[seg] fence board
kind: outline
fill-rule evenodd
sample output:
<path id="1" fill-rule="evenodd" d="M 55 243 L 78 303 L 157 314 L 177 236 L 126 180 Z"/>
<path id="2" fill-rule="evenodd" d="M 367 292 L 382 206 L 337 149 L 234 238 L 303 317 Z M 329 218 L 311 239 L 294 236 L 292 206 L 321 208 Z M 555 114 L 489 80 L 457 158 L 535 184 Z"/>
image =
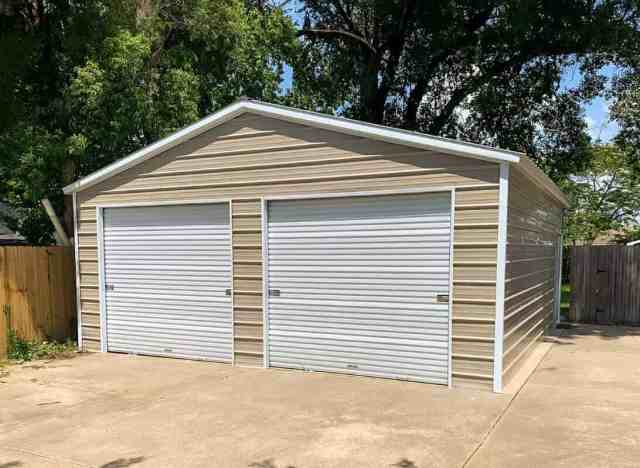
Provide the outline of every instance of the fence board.
<path id="1" fill-rule="evenodd" d="M 569 319 L 573 321 L 595 323 L 611 323 L 633 325 L 640 325 L 640 248 L 623 246 L 581 246 L 571 248 L 571 269 L 570 273 L 571 291 L 571 303 L 569 313 Z"/>
<path id="2" fill-rule="evenodd" d="M 73 249 L 66 247 L 18 247 L 0 247 L 0 316 L 0 359 L 6 351 L 7 332 L 8 328 L 15 330 L 16 334 L 25 340 L 40 340 L 49 338 L 64 340 L 75 336 L 76 312 Z"/>

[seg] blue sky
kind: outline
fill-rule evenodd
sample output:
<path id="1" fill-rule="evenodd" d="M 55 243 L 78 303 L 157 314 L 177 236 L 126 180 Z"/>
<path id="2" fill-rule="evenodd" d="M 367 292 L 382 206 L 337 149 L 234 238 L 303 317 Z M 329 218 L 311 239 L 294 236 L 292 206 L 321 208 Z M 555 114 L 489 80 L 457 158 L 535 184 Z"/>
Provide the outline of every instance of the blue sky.
<path id="1" fill-rule="evenodd" d="M 609 109 L 612 101 L 599 97 L 584 106 L 585 115 L 585 119 L 589 127 L 589 133 L 594 141 L 599 140 L 603 142 L 608 142 L 619 132 L 619 126 L 610 120 Z M 581 76 L 580 72 L 577 66 L 573 66 L 565 71 L 560 87 L 566 88 L 576 86 L 580 82 Z M 603 76 L 611 78 L 617 74 L 619 69 L 614 66 L 607 66 L 602 69 Z"/>
<path id="2" fill-rule="evenodd" d="M 591 137 L 594 141 L 599 140 L 605 143 L 615 137 L 619 130 L 618 125 L 610 120 L 609 113 L 609 109 L 611 102 L 601 97 L 597 97 L 585 106 L 583 106 L 585 114 L 585 120 L 588 126 L 588 131 Z M 567 88 L 577 85 L 581 79 L 581 75 L 577 67 L 572 67 L 565 72 L 560 87 Z M 290 89 L 292 80 L 292 73 L 290 68 L 286 67 L 284 74 L 283 89 Z M 616 72 L 616 68 L 611 66 L 605 68 L 604 74 L 609 77 L 613 76 Z"/>
<path id="3" fill-rule="evenodd" d="M 594 141 L 599 140 L 603 142 L 608 142 L 618 133 L 619 129 L 618 125 L 610 120 L 609 113 L 609 109 L 611 102 L 599 97 L 584 106 L 585 120 L 588 126 L 588 131 L 591 137 Z M 577 65 L 566 69 L 560 85 L 564 89 L 577 86 L 581 79 L 581 74 Z M 299 1 L 294 1 L 285 10 L 298 26 L 302 25 L 303 17 L 299 10 Z M 292 73 L 290 68 L 286 67 L 284 75 L 283 89 L 290 89 L 292 80 Z M 607 66 L 602 70 L 604 75 L 610 78 L 616 74 L 617 68 L 613 66 Z"/>

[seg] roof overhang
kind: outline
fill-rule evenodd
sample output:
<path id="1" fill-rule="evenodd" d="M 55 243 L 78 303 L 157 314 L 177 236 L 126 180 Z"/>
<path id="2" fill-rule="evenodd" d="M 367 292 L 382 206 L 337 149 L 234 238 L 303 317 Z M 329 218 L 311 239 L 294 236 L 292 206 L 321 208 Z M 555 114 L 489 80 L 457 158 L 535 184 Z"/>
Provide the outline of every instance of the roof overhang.
<path id="1" fill-rule="evenodd" d="M 361 137 L 433 151 L 492 162 L 519 163 L 525 159 L 524 154 L 511 151 L 408 131 L 293 108 L 251 100 L 244 99 L 236 102 L 187 127 L 117 161 L 63 188 L 65 195 L 86 189 L 149 159 L 245 113 L 249 113 Z M 561 192 L 545 174 L 541 172 L 534 175 L 540 180 L 547 179 L 543 185 L 555 188 L 554 195 L 560 195 L 562 203 L 567 204 Z"/>

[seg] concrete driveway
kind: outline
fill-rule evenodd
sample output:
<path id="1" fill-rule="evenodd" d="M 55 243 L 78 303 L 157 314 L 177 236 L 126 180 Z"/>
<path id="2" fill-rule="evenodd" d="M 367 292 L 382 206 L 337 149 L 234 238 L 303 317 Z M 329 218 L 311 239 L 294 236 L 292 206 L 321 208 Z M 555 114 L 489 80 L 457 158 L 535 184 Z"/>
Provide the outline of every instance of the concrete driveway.
<path id="1" fill-rule="evenodd" d="M 583 328 L 556 343 L 517 396 L 368 378 L 281 370 L 245 369 L 209 363 L 109 354 L 84 355 L 71 360 L 17 367 L 0 382 L 0 468 L 29 467 L 253 467 L 257 468 L 364 467 L 397 467 L 401 468 L 507 466 L 636 466 L 640 456 L 640 368 L 637 364 L 640 336 L 632 330 L 606 328 L 610 338 L 591 328 Z"/>

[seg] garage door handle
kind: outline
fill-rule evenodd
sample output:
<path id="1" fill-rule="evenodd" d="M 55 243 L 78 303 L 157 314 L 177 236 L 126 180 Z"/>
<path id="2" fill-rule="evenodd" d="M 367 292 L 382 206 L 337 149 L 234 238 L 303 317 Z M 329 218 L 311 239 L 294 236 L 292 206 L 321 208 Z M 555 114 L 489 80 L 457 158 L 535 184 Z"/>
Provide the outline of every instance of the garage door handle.
<path id="1" fill-rule="evenodd" d="M 232 290 L 230 289 L 226 289 L 225 291 L 225 295 L 227 296 L 231 296 L 232 294 Z"/>
<path id="2" fill-rule="evenodd" d="M 444 302 L 448 303 L 449 301 L 449 295 L 447 294 L 437 294 L 437 302 Z"/>
<path id="3" fill-rule="evenodd" d="M 276 297 L 280 296 L 281 293 L 279 289 L 269 289 L 269 296 L 273 296 Z"/>

